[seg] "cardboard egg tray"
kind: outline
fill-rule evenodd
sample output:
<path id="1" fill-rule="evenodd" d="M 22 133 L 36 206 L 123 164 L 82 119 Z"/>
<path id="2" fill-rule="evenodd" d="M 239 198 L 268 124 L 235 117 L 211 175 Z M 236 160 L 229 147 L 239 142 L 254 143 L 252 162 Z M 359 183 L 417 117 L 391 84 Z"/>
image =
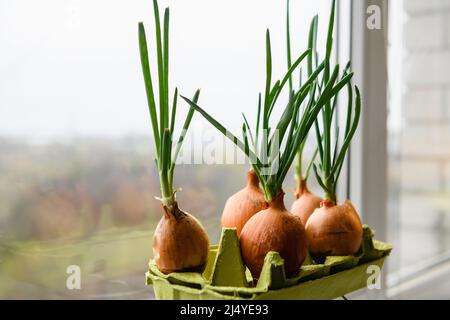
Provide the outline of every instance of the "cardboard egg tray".
<path id="1" fill-rule="evenodd" d="M 246 300 L 265 299 L 334 299 L 367 286 L 369 276 L 371 276 L 370 266 L 377 266 L 381 269 L 386 258 L 392 250 L 392 245 L 373 239 L 374 233 L 368 226 L 364 225 L 364 231 L 363 242 L 359 251 L 356 255 L 348 256 L 327 256 L 323 263 L 316 263 L 309 256 L 304 262 L 297 276 L 292 278 L 285 278 L 284 261 L 277 252 L 270 252 L 266 255 L 263 268 L 259 279 L 254 281 L 249 271 L 245 266 L 241 256 L 238 237 L 235 229 L 223 228 L 219 245 L 211 246 L 207 265 L 203 273 L 188 272 L 164 274 L 159 271 L 152 259 L 149 264 L 149 268 L 146 274 L 147 284 L 152 285 L 157 299 L 194 300 L 201 300 L 212 299 L 219 300 L 242 299 Z"/>

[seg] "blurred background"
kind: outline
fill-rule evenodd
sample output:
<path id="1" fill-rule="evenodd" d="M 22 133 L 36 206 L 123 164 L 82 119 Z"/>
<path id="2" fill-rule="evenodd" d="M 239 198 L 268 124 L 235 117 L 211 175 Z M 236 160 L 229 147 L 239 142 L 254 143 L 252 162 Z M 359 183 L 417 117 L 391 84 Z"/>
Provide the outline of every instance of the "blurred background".
<path id="1" fill-rule="evenodd" d="M 160 195 L 158 178 L 153 161 L 154 152 L 138 49 L 137 23 L 144 20 L 150 49 L 154 50 L 152 1 L 88 0 L 0 0 L 0 209 L 0 298 L 55 299 L 148 299 L 154 297 L 151 288 L 146 287 L 144 274 L 151 254 L 152 233 L 161 216 L 160 204 L 154 197 Z M 380 240 L 392 242 L 395 248 L 383 273 L 385 284 L 377 294 L 363 290 L 352 297 L 449 299 L 450 295 L 450 79 L 448 71 L 450 58 L 450 1 L 391 0 L 375 1 L 381 8 L 381 29 L 362 32 L 381 33 L 387 70 L 384 76 L 366 74 L 365 83 L 375 82 L 386 93 L 362 105 L 384 116 L 379 119 L 384 124 L 354 142 L 352 154 L 372 136 L 384 137 L 379 144 L 386 153 L 365 155 L 384 162 L 385 184 L 378 189 L 383 201 L 377 210 L 359 210 L 365 221 L 375 221 Z M 258 93 L 265 85 L 265 28 L 271 29 L 274 77 L 279 78 L 286 69 L 285 48 L 285 25 L 286 3 L 274 0 L 222 1 L 201 0 L 179 1 L 159 1 L 160 8 L 170 5 L 171 23 L 171 89 L 177 86 L 182 94 L 190 96 L 201 87 L 200 103 L 238 134 L 243 111 L 252 119 L 256 110 Z M 207 229 L 212 243 L 216 243 L 220 235 L 220 216 L 227 197 L 244 186 L 248 164 L 224 164 L 224 154 L 215 155 L 216 163 L 202 159 L 205 146 L 221 143 L 227 151 L 234 148 L 196 115 L 184 148 L 191 164 L 176 166 L 175 185 L 184 188 L 177 196 L 183 209 L 197 216 Z M 323 48 L 330 0 L 291 0 L 292 48 L 295 56 L 305 50 L 309 23 L 314 14 L 319 14 L 319 48 Z M 355 18 L 364 21 L 370 14 L 362 4 L 355 10 L 355 0 L 338 0 L 335 60 L 346 61 L 364 41 L 355 35 Z M 356 159 L 348 163 L 340 195 L 352 197 L 351 190 L 360 188 L 355 179 L 371 181 L 369 169 L 356 172 Z M 78 264 L 82 272 L 82 290 L 66 290 L 66 267 Z M 288 206 L 293 200 L 293 190 L 296 185 L 292 171 L 285 183 Z M 356 58 L 368 66 L 377 63 L 367 51 Z M 188 108 L 180 102 L 180 120 Z M 312 178 L 311 189 L 321 192 Z"/>

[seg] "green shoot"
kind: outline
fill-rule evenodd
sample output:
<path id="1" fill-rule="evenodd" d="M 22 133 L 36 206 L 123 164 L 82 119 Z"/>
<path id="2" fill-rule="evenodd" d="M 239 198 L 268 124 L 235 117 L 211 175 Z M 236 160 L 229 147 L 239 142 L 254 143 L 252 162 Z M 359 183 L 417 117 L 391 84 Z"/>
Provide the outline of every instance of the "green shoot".
<path id="1" fill-rule="evenodd" d="M 304 172 L 302 164 L 304 148 L 305 144 L 300 144 L 297 154 L 296 176 L 299 182 L 306 181 L 317 156 L 319 154 L 320 164 L 320 169 L 325 172 L 322 178 L 318 178 L 319 184 L 324 188 L 326 196 L 335 202 L 336 182 L 342 168 L 345 152 L 348 147 L 345 142 L 351 139 L 353 134 L 351 128 L 357 125 L 358 118 L 354 118 L 352 123 L 352 106 L 353 100 L 351 83 L 347 83 L 349 99 L 349 103 L 348 107 L 344 143 L 341 148 L 341 152 L 338 153 L 339 127 L 336 131 L 336 142 L 332 151 L 331 135 L 333 119 L 336 109 L 338 98 L 338 93 L 326 103 L 322 111 L 322 131 L 318 120 L 315 121 L 314 126 L 318 145 Z M 330 78 L 331 58 L 333 47 L 333 37 L 335 17 L 335 0 L 333 0 L 331 5 L 330 16 L 328 26 L 325 53 L 324 70 L 321 81 L 317 81 L 317 87 L 312 88 L 310 95 L 314 97 L 321 94 L 323 90 L 323 84 L 328 82 Z M 307 60 L 307 73 L 310 77 L 319 60 L 319 55 L 317 49 L 318 17 L 316 14 L 311 21 L 308 39 L 308 48 L 311 50 Z M 348 63 L 343 72 L 341 79 L 351 76 L 350 69 L 350 63 Z M 289 24 L 287 24 L 286 36 L 287 34 L 288 49 L 290 46 L 290 35 Z M 287 19 L 289 22 L 289 1 L 287 1 Z M 331 178 L 330 174 L 335 174 Z M 359 118 L 359 111 L 355 113 L 357 113 Z M 317 167 L 313 168 L 317 171 Z"/>
<path id="2" fill-rule="evenodd" d="M 309 77 L 313 73 L 313 69 L 317 69 L 318 57 L 316 46 L 317 44 L 317 33 L 318 17 L 317 15 L 312 19 L 308 39 L 308 47 L 311 51 L 307 59 L 307 71 Z M 315 160 L 318 150 L 315 151 L 313 156 L 310 161 L 305 172 L 303 172 L 303 167 L 302 163 L 303 159 L 303 154 L 305 143 L 301 143 L 299 147 L 297 153 L 296 177 L 300 185 L 301 181 L 307 181 L 309 174 L 312 165 Z M 286 21 L 286 31 L 287 53 L 288 69 L 290 66 L 291 55 L 290 22 L 290 9 L 289 0 L 287 0 L 286 3 L 287 8 Z M 291 94 L 295 94 L 295 91 L 292 86 L 292 77 L 289 78 L 290 90 Z M 316 86 L 311 88 L 311 96 L 314 97 L 315 96 Z M 299 83 L 299 87 L 302 87 L 302 78 L 300 72 Z"/>
<path id="3" fill-rule="evenodd" d="M 189 127 L 195 110 L 191 106 L 185 120 L 181 134 L 177 141 L 175 148 L 173 148 L 173 138 L 176 118 L 178 90 L 175 89 L 172 101 L 172 108 L 170 112 L 169 91 L 169 8 L 165 9 L 163 21 L 163 33 L 161 27 L 159 11 L 157 0 L 153 0 L 156 40 L 156 56 L 158 76 L 159 108 L 159 114 L 156 109 L 156 103 L 150 67 L 148 49 L 144 25 L 141 21 L 138 26 L 140 57 L 146 92 L 148 105 L 153 133 L 156 152 L 156 157 L 155 162 L 159 173 L 163 205 L 171 209 L 175 202 L 175 194 L 173 186 L 173 177 L 175 165 L 177 159 L 186 133 Z M 198 102 L 199 92 L 198 90 L 193 97 L 194 102 Z"/>
<path id="4" fill-rule="evenodd" d="M 338 67 L 336 67 L 329 79 L 324 85 L 324 90 L 316 97 L 309 94 L 314 86 L 319 75 L 326 65 L 322 62 L 309 76 L 299 89 L 292 95 L 284 109 L 281 117 L 274 128 L 271 124 L 271 117 L 272 111 L 286 83 L 291 79 L 291 75 L 304 59 L 310 55 L 311 50 L 305 50 L 289 68 L 282 80 L 272 84 L 272 61 L 270 39 L 270 34 L 267 30 L 266 37 L 266 83 L 263 103 L 259 98 L 255 132 L 253 134 L 246 118 L 243 123 L 243 141 L 234 135 L 195 102 L 185 97 L 180 96 L 193 108 L 198 112 L 218 130 L 234 143 L 238 148 L 242 150 L 249 159 L 253 168 L 259 179 L 267 202 L 270 203 L 282 190 L 282 184 L 300 145 L 304 143 L 308 133 L 315 121 L 319 112 L 342 88 L 348 84 L 351 78 L 351 73 L 337 82 Z M 249 135 L 251 140 L 255 137 L 255 144 L 249 143 L 248 139 Z M 300 106 L 307 101 L 306 106 L 301 112 Z"/>
<path id="5" fill-rule="evenodd" d="M 291 49 L 290 30 L 290 25 L 289 6 L 289 0 L 287 0 L 287 4 L 286 23 L 286 30 L 287 56 L 287 68 L 290 69 L 292 64 L 291 61 Z M 291 95 L 293 88 L 292 78 L 290 75 L 289 80 L 289 94 Z"/>
<path id="6" fill-rule="evenodd" d="M 353 89 L 351 83 L 347 81 L 348 102 L 346 116 L 346 123 L 342 145 L 339 145 L 340 141 L 339 136 L 339 127 L 337 128 L 334 146 L 332 146 L 332 129 L 333 119 L 336 109 L 338 97 L 338 93 L 335 95 L 334 100 L 330 99 L 325 105 L 322 111 L 322 126 L 320 126 L 318 119 L 315 123 L 315 129 L 318 147 L 317 152 L 319 156 L 319 166 L 313 165 L 314 172 L 318 182 L 325 192 L 325 198 L 330 200 L 336 205 L 336 189 L 337 183 L 350 142 L 353 137 L 358 125 L 361 109 L 361 99 L 359 90 L 356 86 L 356 99 L 354 108 L 353 106 Z M 332 3 L 327 35 L 325 58 L 325 66 L 323 76 L 322 83 L 326 83 L 330 78 L 331 56 L 333 45 L 333 34 L 335 11 L 335 0 Z M 314 63 L 318 58 L 316 46 L 317 40 L 317 17 L 314 17 L 310 27 L 309 38 L 309 46 L 311 50 L 311 54 L 308 60 L 308 72 L 310 73 L 313 69 Z M 349 62 L 343 72 L 341 79 L 351 77 L 350 66 Z M 322 91 L 319 85 L 319 94 Z"/>

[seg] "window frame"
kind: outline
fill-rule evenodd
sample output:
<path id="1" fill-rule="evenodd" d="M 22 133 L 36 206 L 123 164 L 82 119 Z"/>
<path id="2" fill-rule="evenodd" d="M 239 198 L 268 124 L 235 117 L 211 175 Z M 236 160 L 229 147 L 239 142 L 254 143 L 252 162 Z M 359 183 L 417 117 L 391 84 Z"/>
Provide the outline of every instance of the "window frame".
<path id="1" fill-rule="evenodd" d="M 349 56 L 352 63 L 352 68 L 356 71 L 352 82 L 360 88 L 362 101 L 362 110 L 358 129 L 350 147 L 344 173 L 346 177 L 345 193 L 360 214 L 363 221 L 376 231 L 376 238 L 386 242 L 388 236 L 387 179 L 387 141 L 388 89 L 387 85 L 388 75 L 387 63 L 388 31 L 388 0 L 357 0 L 345 5 L 346 1 L 339 1 L 341 5 L 339 17 L 344 20 L 347 15 L 350 20 L 349 31 L 341 27 L 339 37 L 339 43 L 346 43 L 341 39 L 349 39 Z M 382 29 L 369 29 L 366 24 L 367 14 L 367 8 L 371 5 L 376 5 L 381 9 Z M 368 294 L 372 298 L 386 298 L 386 290 L 373 290 Z M 385 269 L 381 273 L 382 288 L 386 288 L 386 275 L 389 271 Z"/>

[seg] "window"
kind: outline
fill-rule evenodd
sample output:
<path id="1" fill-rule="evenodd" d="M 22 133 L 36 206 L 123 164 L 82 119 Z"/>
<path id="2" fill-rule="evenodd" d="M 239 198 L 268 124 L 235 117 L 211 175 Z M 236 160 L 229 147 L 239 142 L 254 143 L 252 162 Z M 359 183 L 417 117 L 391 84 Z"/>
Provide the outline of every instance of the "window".
<path id="1" fill-rule="evenodd" d="M 143 285 L 146 266 L 151 253 L 152 232 L 161 215 L 159 204 L 153 197 L 160 194 L 157 177 L 152 160 L 151 131 L 140 67 L 137 36 L 137 21 L 145 21 L 146 27 L 152 27 L 152 5 L 150 0 L 134 1 L 72 1 L 2 1 L 0 13 L 0 75 L 0 199 L 0 298 L 150 298 L 153 292 Z M 221 1 L 194 0 L 190 1 L 159 1 L 171 7 L 171 87 L 179 86 L 183 94 L 192 95 L 196 87 L 203 89 L 199 101 L 238 133 L 240 129 L 242 111 L 250 114 L 256 109 L 258 92 L 264 85 L 264 40 L 266 26 L 271 29 L 274 59 L 281 61 L 275 64 L 274 76 L 279 77 L 285 69 L 285 3 L 276 1 Z M 204 165 L 202 159 L 195 158 L 194 164 L 178 166 L 176 170 L 176 185 L 184 187 L 178 198 L 184 209 L 199 217 L 209 232 L 211 243 L 217 243 L 220 232 L 219 218 L 226 198 L 244 185 L 247 165 Z M 292 1 L 292 41 L 294 54 L 305 47 L 310 20 L 315 13 L 320 14 L 319 29 L 326 30 L 329 0 L 313 1 Z M 202 140 L 184 144 L 187 153 L 223 139 L 199 117 L 195 117 L 191 132 L 200 132 Z M 80 266 L 82 274 L 82 290 L 66 290 L 67 268 L 72 265 Z M 291 174 L 285 185 L 290 203 L 295 183 Z M 324 39 L 319 35 L 319 46 L 324 47 Z M 179 109 L 184 113 L 187 107 L 180 104 Z M 194 192 L 197 200 L 191 201 Z"/>

